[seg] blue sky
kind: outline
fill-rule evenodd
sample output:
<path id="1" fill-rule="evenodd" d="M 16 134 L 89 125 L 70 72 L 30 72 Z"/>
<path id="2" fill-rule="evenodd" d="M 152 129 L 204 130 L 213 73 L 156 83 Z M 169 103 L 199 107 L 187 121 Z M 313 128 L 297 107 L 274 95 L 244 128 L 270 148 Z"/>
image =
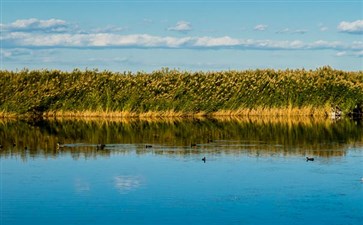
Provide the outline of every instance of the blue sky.
<path id="1" fill-rule="evenodd" d="M 166 67 L 184 70 L 210 70 L 272 68 L 278 69 L 295 68 L 314 69 L 325 65 L 344 70 L 363 70 L 363 1 L 348 0 L 326 1 L 304 1 L 300 0 L 280 1 L 213 1 L 209 0 L 129 1 L 115 0 L 111 1 L 29 0 L 1 0 L 1 68 L 10 70 L 26 68 L 37 69 L 61 69 L 65 70 L 95 68 L 117 71 L 150 71 Z"/>

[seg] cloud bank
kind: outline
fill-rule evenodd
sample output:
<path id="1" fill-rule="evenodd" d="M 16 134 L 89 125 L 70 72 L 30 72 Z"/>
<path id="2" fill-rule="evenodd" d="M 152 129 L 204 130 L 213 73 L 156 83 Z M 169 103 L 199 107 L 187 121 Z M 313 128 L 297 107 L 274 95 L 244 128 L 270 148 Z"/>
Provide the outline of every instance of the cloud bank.
<path id="1" fill-rule="evenodd" d="M 315 41 L 289 40 L 250 39 L 236 38 L 229 36 L 185 36 L 181 37 L 165 36 L 145 34 L 130 34 L 126 35 L 117 33 L 123 29 L 116 26 L 107 26 L 103 28 L 94 29 L 89 32 L 74 32 L 74 26 L 63 20 L 57 19 L 42 20 L 31 18 L 32 19 L 17 20 L 13 23 L 0 25 L 3 31 L 0 37 L 4 49 L 27 49 L 77 48 L 82 49 L 91 48 L 95 49 L 104 48 L 155 48 L 178 49 L 237 49 L 244 50 L 248 49 L 259 50 L 319 50 L 326 49 L 340 51 L 352 51 L 359 52 L 363 50 L 363 41 L 344 42 L 340 41 L 329 41 L 319 40 Z M 358 33 L 363 31 L 363 20 L 359 20 L 352 22 L 341 22 L 338 27 L 342 31 L 352 33 Z M 167 30 L 184 32 L 191 30 L 190 22 L 180 21 L 174 26 Z M 299 30 L 291 31 L 287 28 L 280 33 L 297 33 L 302 34 L 307 32 L 307 30 Z M 255 26 L 255 30 L 261 31 L 265 30 L 269 26 L 262 24 Z M 4 50 L 1 55 L 8 55 L 11 54 Z"/>
<path id="2" fill-rule="evenodd" d="M 199 37 L 189 36 L 185 37 L 157 36 L 145 34 L 140 34 L 124 35 L 108 33 L 73 34 L 63 33 L 50 34 L 38 33 L 13 32 L 4 35 L 0 38 L 3 42 L 3 48 L 69 48 L 187 48 L 191 49 L 196 48 L 208 49 L 219 48 L 250 49 L 273 50 L 300 50 L 323 49 L 346 50 L 363 50 L 363 41 L 358 41 L 350 43 L 346 43 L 339 41 L 328 41 L 320 40 L 312 42 L 306 42 L 299 40 L 268 40 L 246 39 L 239 39 L 228 36 L 218 37 L 211 37 L 207 36 Z"/>

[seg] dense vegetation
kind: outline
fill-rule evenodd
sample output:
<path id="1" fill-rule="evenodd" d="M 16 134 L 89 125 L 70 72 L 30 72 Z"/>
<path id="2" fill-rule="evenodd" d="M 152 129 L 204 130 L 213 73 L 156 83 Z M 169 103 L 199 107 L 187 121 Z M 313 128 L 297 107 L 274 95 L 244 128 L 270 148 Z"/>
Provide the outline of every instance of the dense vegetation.
<path id="1" fill-rule="evenodd" d="M 0 109 L 3 115 L 13 113 L 19 115 L 33 113 L 60 112 L 98 112 L 102 113 L 123 112 L 145 113 L 150 112 L 174 112 L 180 115 L 200 113 L 235 112 L 242 114 L 254 110 L 269 110 L 273 113 L 277 110 L 305 109 L 307 115 L 319 112 L 329 113 L 332 106 L 338 106 L 346 113 L 351 111 L 355 106 L 363 104 L 363 71 L 351 72 L 336 70 L 329 67 L 324 67 L 313 70 L 260 70 L 205 72 L 192 72 L 164 69 L 149 74 L 140 72 L 134 74 L 130 72 L 118 73 L 107 71 L 90 70 L 82 71 L 76 69 L 71 72 L 55 70 L 40 70 L 0 71 Z"/>

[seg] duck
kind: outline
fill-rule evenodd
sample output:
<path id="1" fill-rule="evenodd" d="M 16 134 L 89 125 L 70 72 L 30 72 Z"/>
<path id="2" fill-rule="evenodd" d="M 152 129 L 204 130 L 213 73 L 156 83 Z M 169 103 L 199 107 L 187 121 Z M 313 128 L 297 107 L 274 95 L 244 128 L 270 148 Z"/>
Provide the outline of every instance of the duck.
<path id="1" fill-rule="evenodd" d="M 0 149 L 3 149 L 3 147 L 0 143 Z"/>
<path id="2" fill-rule="evenodd" d="M 205 164 L 206 161 L 206 157 L 203 157 L 202 160 Z"/>
<path id="3" fill-rule="evenodd" d="M 152 148 L 152 145 L 145 145 L 145 148 Z"/>
<path id="4" fill-rule="evenodd" d="M 57 142 L 57 149 L 64 148 L 64 145 L 59 142 Z"/>
<path id="5" fill-rule="evenodd" d="M 196 147 L 198 145 L 194 143 L 193 144 L 192 142 L 191 147 Z"/>
<path id="6" fill-rule="evenodd" d="M 312 157 L 306 157 L 306 161 L 314 161 L 314 158 Z"/>
<path id="7" fill-rule="evenodd" d="M 106 145 L 104 144 L 101 144 L 97 145 L 96 149 L 97 147 L 97 150 L 104 150 L 104 149 Z"/>

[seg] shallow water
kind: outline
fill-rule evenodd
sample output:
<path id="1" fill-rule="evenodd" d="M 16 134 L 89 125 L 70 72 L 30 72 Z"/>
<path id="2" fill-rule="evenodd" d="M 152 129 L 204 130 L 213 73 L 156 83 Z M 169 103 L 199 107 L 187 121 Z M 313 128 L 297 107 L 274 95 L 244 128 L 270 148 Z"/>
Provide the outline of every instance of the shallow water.
<path id="1" fill-rule="evenodd" d="M 1 224 L 172 224 L 360 224 L 363 219 L 363 129 L 360 123 L 347 120 L 338 121 L 237 119 L 227 120 L 199 120 L 167 121 L 44 121 L 37 123 L 21 121 L 4 121 L 0 123 L 1 163 Z M 102 150 L 97 150 L 96 146 L 102 142 L 107 146 Z M 306 161 L 305 156 L 314 157 L 314 161 Z M 63 142 L 61 148 L 57 149 L 57 141 Z M 206 156 L 206 162 L 201 161 Z M 152 144 L 151 148 L 144 147 Z"/>

